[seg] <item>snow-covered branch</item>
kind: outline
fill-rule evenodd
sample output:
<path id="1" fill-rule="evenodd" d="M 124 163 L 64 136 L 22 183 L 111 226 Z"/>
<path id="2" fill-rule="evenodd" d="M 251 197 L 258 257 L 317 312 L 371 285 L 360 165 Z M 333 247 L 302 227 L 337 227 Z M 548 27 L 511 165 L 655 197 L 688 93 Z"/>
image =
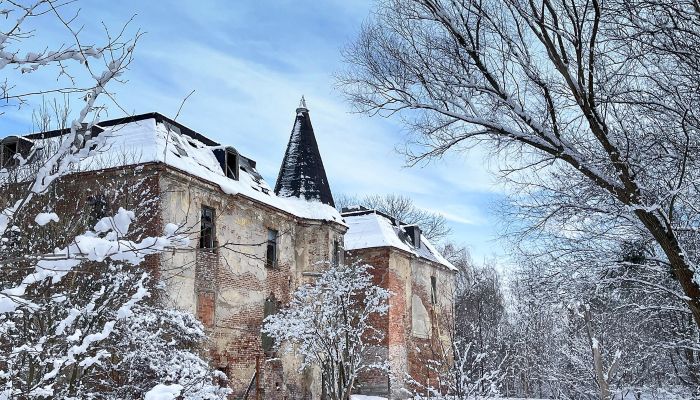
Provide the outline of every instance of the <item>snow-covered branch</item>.
<path id="1" fill-rule="evenodd" d="M 332 400 L 348 400 L 359 373 L 366 370 L 376 369 L 381 370 L 385 368 L 382 360 L 371 359 L 371 347 L 383 338 L 383 333 L 373 325 L 373 320 L 387 313 L 390 293 L 386 290 L 373 284 L 370 265 L 351 265 L 329 266 L 313 283 L 302 286 L 296 291 L 290 304 L 278 313 L 266 318 L 263 332 L 274 338 L 278 347 L 284 351 L 296 353 L 300 358 L 302 368 L 318 366 L 324 375 L 325 389 Z"/>

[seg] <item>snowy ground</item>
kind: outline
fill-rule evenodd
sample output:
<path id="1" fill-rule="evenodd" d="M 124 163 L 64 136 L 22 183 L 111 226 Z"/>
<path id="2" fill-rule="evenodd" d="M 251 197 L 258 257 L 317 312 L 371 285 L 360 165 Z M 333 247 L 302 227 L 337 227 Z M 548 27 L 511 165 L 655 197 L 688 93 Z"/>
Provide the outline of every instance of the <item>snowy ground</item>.
<path id="1" fill-rule="evenodd" d="M 383 397 L 376 396 L 356 395 L 351 395 L 350 399 L 353 400 L 387 400 L 387 398 Z M 500 398 L 497 400 L 548 400 L 546 399 L 530 399 L 508 398 Z M 450 400 L 447 398 L 445 398 L 445 400 Z"/>

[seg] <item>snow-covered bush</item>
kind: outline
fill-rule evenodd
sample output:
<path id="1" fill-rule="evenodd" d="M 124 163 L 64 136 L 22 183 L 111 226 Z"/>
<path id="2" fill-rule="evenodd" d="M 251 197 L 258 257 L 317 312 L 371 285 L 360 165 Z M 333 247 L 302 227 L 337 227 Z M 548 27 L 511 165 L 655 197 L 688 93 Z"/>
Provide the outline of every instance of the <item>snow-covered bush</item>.
<path id="1" fill-rule="evenodd" d="M 156 183 L 155 176 L 141 169 L 103 174 L 89 183 L 82 176 L 63 176 L 60 184 L 52 189 L 52 196 L 43 197 L 35 210 L 14 221 L 20 235 L 11 236 L 1 247 L 4 260 L 0 272 L 5 297 L 1 298 L 0 330 L 3 340 L 0 344 L 0 396 L 7 398 L 137 398 L 160 385 L 166 385 L 187 399 L 206 399 L 223 398 L 227 392 L 218 385 L 226 379 L 210 369 L 201 355 L 205 338 L 202 326 L 190 314 L 162 309 L 153 269 L 162 249 L 185 246 L 188 239 L 177 234 L 177 226 L 169 224 L 161 236 L 151 236 L 158 223 L 158 196 L 152 189 Z M 49 250 L 61 243 L 69 243 L 58 250 Z M 75 193 L 86 193 L 88 198 L 80 199 Z M 38 208 L 49 212 L 37 213 Z"/>
<path id="2" fill-rule="evenodd" d="M 275 339 L 276 345 L 284 351 L 293 352 L 301 357 L 301 367 L 319 366 L 324 376 L 323 381 L 327 395 L 334 400 L 347 400 L 352 393 L 353 387 L 359 373 L 365 370 L 386 368 L 381 360 L 370 359 L 372 344 L 381 339 L 384 334 L 372 325 L 372 319 L 387 314 L 390 292 L 372 283 L 371 265 L 348 265 L 331 266 L 311 284 L 304 285 L 296 291 L 289 306 L 278 313 L 266 318 L 263 331 Z"/>
<path id="3" fill-rule="evenodd" d="M 407 381 L 412 389 L 407 389 L 414 399 L 434 399 L 467 400 L 501 397 L 500 387 L 506 375 L 503 366 L 504 359 L 489 352 L 477 352 L 477 345 L 473 342 L 469 342 L 457 339 L 453 341 L 451 348 L 453 360 L 433 361 L 428 363 L 427 368 L 438 377 L 433 384 L 424 384 L 414 377 L 408 377 Z"/>
<path id="4" fill-rule="evenodd" d="M 149 306 L 136 306 L 133 310 L 133 315 L 125 320 L 117 333 L 113 344 L 115 352 L 129 350 L 115 358 L 115 362 L 103 370 L 113 376 L 118 375 L 120 382 L 115 382 L 100 394 L 106 397 L 116 399 L 137 398 L 146 393 L 154 394 L 164 387 L 169 388 L 173 393 L 173 399 L 181 396 L 186 399 L 199 400 L 222 399 L 231 391 L 225 387 L 226 377 L 222 372 L 214 371 L 198 354 L 206 337 L 202 324 L 191 314 Z M 154 387 L 152 382 L 162 382 Z M 177 388 L 176 394 L 172 388 Z"/>

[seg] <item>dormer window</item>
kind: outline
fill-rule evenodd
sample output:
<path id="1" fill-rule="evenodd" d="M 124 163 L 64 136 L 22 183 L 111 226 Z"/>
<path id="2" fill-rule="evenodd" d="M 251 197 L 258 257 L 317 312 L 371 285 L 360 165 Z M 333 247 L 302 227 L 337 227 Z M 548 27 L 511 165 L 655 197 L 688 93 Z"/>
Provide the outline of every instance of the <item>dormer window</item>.
<path id="1" fill-rule="evenodd" d="M 416 225 L 409 225 L 404 227 L 404 229 L 413 246 L 414 247 L 418 249 L 421 247 L 421 232 L 420 228 Z"/>
<path id="2" fill-rule="evenodd" d="M 235 180 L 239 180 L 239 171 L 241 167 L 240 157 L 237 151 L 232 147 L 224 148 L 219 148 L 212 150 L 217 159 L 226 177 Z"/>
<path id="3" fill-rule="evenodd" d="M 17 152 L 17 147 L 18 143 L 16 140 L 11 142 L 7 142 L 0 144 L 0 167 L 11 167 L 17 165 L 18 160 L 14 157 Z"/>
<path id="4" fill-rule="evenodd" d="M 227 149 L 225 157 L 225 173 L 227 177 L 231 179 L 238 180 L 239 178 L 239 164 L 238 155 L 236 152 Z"/>

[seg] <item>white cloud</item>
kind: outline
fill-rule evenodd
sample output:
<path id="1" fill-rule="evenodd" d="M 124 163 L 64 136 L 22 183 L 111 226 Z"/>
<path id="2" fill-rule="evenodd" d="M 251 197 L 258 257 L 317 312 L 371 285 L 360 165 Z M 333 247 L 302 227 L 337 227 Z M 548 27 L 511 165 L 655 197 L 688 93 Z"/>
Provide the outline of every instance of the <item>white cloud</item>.
<path id="1" fill-rule="evenodd" d="M 420 207 L 426 210 L 444 216 L 446 220 L 459 224 L 470 225 L 479 225 L 485 223 L 486 219 L 482 213 L 477 209 L 473 207 L 453 204 L 445 207 L 440 207 L 426 206 Z"/>

